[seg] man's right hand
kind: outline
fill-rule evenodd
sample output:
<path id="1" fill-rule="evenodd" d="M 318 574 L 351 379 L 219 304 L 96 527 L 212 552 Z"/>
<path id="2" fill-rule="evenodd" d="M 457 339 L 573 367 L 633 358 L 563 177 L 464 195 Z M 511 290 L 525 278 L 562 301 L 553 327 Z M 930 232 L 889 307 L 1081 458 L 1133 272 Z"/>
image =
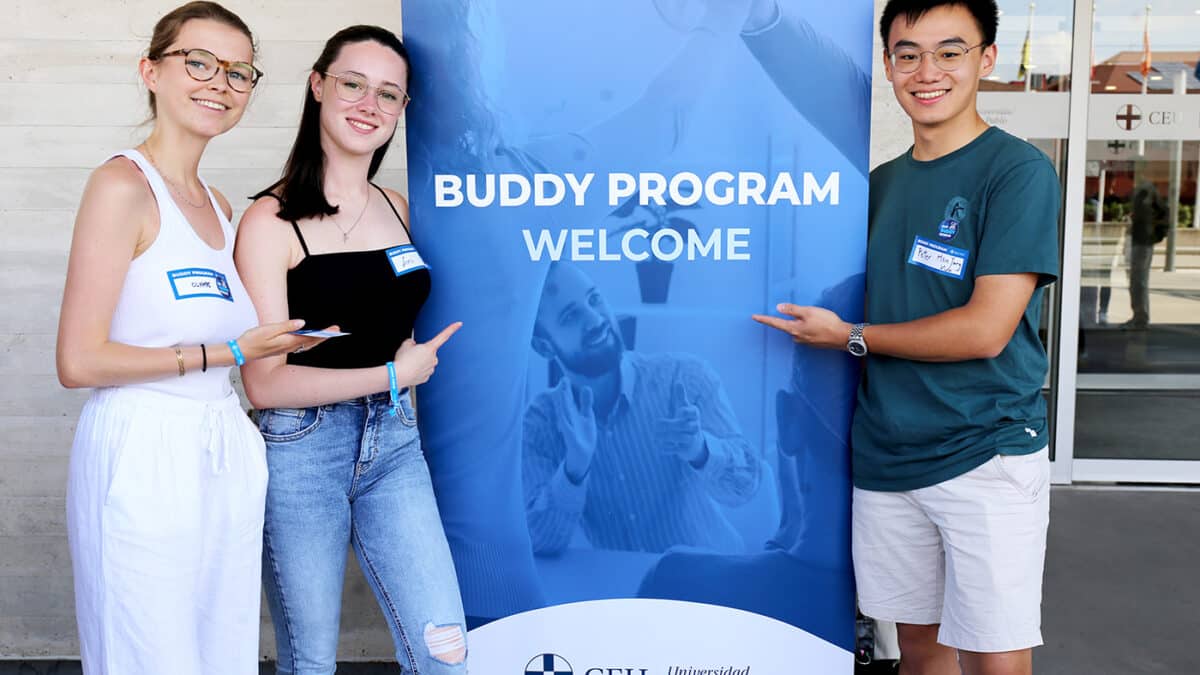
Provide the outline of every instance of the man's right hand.
<path id="1" fill-rule="evenodd" d="M 563 438 L 566 449 L 564 460 L 564 470 L 568 479 L 572 482 L 578 484 L 585 478 L 593 457 L 597 440 L 597 430 L 593 408 L 593 394 L 590 388 L 584 387 L 580 393 L 577 405 L 572 387 L 565 376 L 551 393 L 556 419 L 556 425 Z"/>

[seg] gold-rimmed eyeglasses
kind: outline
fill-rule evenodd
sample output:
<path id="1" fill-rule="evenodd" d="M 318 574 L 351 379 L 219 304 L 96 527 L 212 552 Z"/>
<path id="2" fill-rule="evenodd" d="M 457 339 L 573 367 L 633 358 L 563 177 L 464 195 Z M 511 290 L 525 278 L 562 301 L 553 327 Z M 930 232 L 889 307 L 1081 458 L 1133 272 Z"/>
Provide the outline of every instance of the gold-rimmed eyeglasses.
<path id="1" fill-rule="evenodd" d="M 161 54 L 156 60 L 172 56 L 184 56 L 185 71 L 195 80 L 205 82 L 212 80 L 215 76 L 219 67 L 224 70 L 227 84 L 233 90 L 242 93 L 250 92 L 265 74 L 252 64 L 244 62 L 228 61 L 219 58 L 206 49 L 179 49 Z"/>
<path id="2" fill-rule="evenodd" d="M 911 73 L 919 70 L 924 54 L 930 54 L 935 65 L 944 72 L 952 72 L 958 69 L 965 60 L 967 53 L 974 49 L 985 46 L 984 42 L 968 48 L 959 44 L 950 44 L 941 46 L 934 50 L 927 50 L 923 51 L 915 47 L 907 46 L 899 47 L 893 51 L 889 50 L 888 56 L 893 67 L 899 73 Z"/>
<path id="3" fill-rule="evenodd" d="M 376 104 L 380 111 L 389 115 L 399 115 L 411 100 L 410 96 L 401 88 L 392 84 L 385 84 L 378 86 L 371 86 L 366 77 L 358 73 L 350 72 L 335 74 L 327 72 L 323 74 L 334 79 L 335 83 L 335 90 L 338 98 L 347 103 L 355 103 L 363 99 L 370 90 L 374 90 Z"/>

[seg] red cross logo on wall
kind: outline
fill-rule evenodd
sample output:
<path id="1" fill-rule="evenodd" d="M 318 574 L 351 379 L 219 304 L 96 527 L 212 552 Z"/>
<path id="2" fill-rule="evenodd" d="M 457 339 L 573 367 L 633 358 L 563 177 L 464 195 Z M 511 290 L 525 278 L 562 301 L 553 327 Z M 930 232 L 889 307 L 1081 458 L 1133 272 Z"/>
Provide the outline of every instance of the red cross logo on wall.
<path id="1" fill-rule="evenodd" d="M 1130 131 L 1140 126 L 1142 115 L 1140 110 L 1137 106 L 1130 104 L 1126 104 L 1116 116 L 1117 126 L 1126 131 Z"/>

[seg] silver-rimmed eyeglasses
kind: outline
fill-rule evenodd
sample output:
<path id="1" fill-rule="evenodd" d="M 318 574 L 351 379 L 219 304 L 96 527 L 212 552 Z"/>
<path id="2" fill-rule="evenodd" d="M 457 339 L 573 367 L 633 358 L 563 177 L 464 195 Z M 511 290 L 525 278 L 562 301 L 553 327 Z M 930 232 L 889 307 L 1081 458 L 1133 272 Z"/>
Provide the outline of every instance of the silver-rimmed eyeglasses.
<path id="1" fill-rule="evenodd" d="M 968 48 L 959 44 L 951 44 L 940 46 L 936 49 L 923 51 L 915 47 L 903 46 L 898 48 L 893 51 L 889 50 L 888 56 L 893 67 L 898 73 L 911 73 L 919 70 L 924 54 L 930 54 L 935 65 L 944 72 L 952 72 L 958 69 L 966 59 L 966 55 L 972 50 L 984 46 L 984 42 Z"/>
<path id="2" fill-rule="evenodd" d="M 374 90 L 376 104 L 380 111 L 389 115 L 400 115 L 412 98 L 401 88 L 393 84 L 383 84 L 379 86 L 371 86 L 364 75 L 354 72 L 348 72 L 336 74 L 326 72 L 323 74 L 335 80 L 335 90 L 339 99 L 348 103 L 355 103 L 362 100 L 370 90 Z"/>

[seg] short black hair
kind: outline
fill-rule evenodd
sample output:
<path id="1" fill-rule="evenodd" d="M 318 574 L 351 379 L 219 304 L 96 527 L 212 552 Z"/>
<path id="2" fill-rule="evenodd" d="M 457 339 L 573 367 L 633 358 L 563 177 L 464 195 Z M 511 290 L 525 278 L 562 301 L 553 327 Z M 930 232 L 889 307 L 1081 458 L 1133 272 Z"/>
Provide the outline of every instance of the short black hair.
<path id="1" fill-rule="evenodd" d="M 961 6 L 968 10 L 974 18 L 982 34 L 984 47 L 989 46 L 995 42 L 998 22 L 998 8 L 995 0 L 889 0 L 882 13 L 880 21 L 880 32 L 885 50 L 889 45 L 888 41 L 890 29 L 897 17 L 903 17 L 910 24 L 917 22 L 926 12 L 941 6 Z"/>

